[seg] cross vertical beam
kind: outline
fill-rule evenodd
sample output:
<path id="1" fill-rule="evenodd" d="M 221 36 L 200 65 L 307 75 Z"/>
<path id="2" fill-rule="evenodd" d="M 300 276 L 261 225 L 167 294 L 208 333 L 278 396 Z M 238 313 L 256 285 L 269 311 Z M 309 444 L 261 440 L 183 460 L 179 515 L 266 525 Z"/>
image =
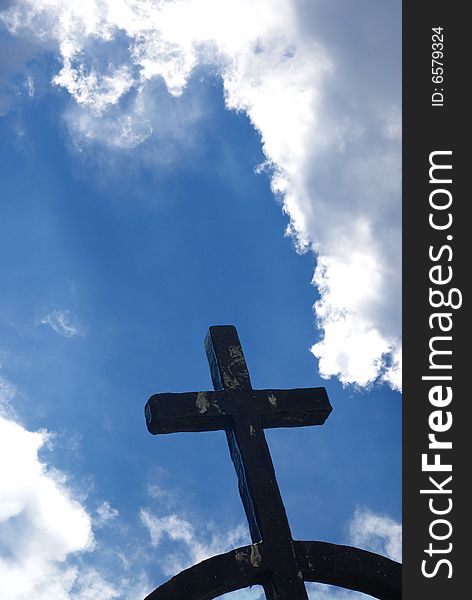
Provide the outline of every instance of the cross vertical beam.
<path id="1" fill-rule="evenodd" d="M 234 555 L 236 562 L 231 571 L 236 578 L 244 571 L 248 576 L 248 586 L 255 576 L 262 585 L 268 600 L 308 600 L 303 578 L 303 567 L 296 544 L 293 540 L 264 432 L 264 427 L 289 427 L 324 424 L 332 409 L 324 388 L 281 390 L 253 390 L 241 345 L 234 326 L 210 326 L 205 345 L 210 368 L 214 391 L 154 394 L 147 402 L 145 412 L 148 430 L 155 435 L 180 431 L 204 431 L 225 430 L 231 457 L 237 473 L 239 490 L 249 525 L 253 545 L 228 554 L 227 558 Z M 177 582 L 172 580 L 154 592 L 149 598 L 181 600 L 188 597 L 188 584 L 183 573 Z M 229 580 L 225 586 L 212 584 L 211 588 L 231 590 L 235 581 L 234 577 L 232 584 Z M 243 562 L 249 560 L 250 572 L 243 570 Z M 204 595 L 197 600 L 208 600 L 216 595 Z M 191 573 L 205 573 L 205 569 L 196 569 Z M 214 584 L 214 574 L 208 576 Z"/>
<path id="2" fill-rule="evenodd" d="M 237 473 L 239 490 L 249 524 L 253 545 L 263 541 L 255 561 L 266 562 L 271 576 L 264 586 L 266 597 L 270 600 L 308 600 L 301 572 L 297 565 L 295 550 L 287 517 L 276 478 L 274 468 L 262 425 L 260 416 L 254 414 L 254 407 L 238 394 L 233 397 L 232 422 L 226 433 L 231 456 Z M 245 391 L 251 396 L 253 392 L 243 352 L 236 329 L 231 326 L 210 327 L 205 343 L 214 390 Z"/>

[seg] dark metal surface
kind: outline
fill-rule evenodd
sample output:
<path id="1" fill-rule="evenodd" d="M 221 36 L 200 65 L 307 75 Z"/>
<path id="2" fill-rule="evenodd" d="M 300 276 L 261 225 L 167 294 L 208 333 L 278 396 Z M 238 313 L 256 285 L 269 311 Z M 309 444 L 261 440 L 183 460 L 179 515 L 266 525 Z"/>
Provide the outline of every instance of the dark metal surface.
<path id="1" fill-rule="evenodd" d="M 152 434 L 191 431 L 225 430 L 231 457 L 237 474 L 239 490 L 249 524 L 253 544 L 210 559 L 182 572 L 148 596 L 148 600 L 204 600 L 217 597 L 221 594 L 257 583 L 263 586 L 268 600 L 308 600 L 304 580 L 322 582 L 362 591 L 386 600 L 401 597 L 398 576 L 401 566 L 385 558 L 357 549 L 318 542 L 295 542 L 292 538 L 264 431 L 267 427 L 287 427 L 324 424 L 332 409 L 324 388 L 284 390 L 253 390 L 239 338 L 233 326 L 210 327 L 205 343 L 214 391 L 153 395 L 146 404 L 145 412 L 148 429 Z"/>
<path id="2" fill-rule="evenodd" d="M 345 588 L 360 592 L 385 600 L 398 600 L 401 596 L 401 567 L 398 563 L 379 555 L 352 547 L 321 542 L 303 541 L 294 541 L 297 561 L 305 581 L 317 582 Z M 264 543 L 237 548 L 224 554 L 210 558 L 183 571 L 152 592 L 145 600 L 210 600 L 230 592 L 249 586 L 266 584 L 271 575 L 259 558 L 264 555 Z"/>

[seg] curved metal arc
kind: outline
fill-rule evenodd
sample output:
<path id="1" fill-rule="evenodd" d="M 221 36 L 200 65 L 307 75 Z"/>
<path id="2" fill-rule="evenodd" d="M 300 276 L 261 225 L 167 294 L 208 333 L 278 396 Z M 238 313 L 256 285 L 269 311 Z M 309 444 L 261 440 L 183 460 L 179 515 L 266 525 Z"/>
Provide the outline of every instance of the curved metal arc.
<path id="1" fill-rule="evenodd" d="M 305 581 L 322 583 L 355 590 L 383 600 L 401 600 L 401 565 L 383 556 L 353 547 L 313 541 L 295 541 L 294 545 L 298 564 Z M 257 584 L 264 585 L 270 578 L 270 565 L 263 564 L 263 544 L 254 544 L 236 549 L 206 560 L 183 571 L 149 594 L 145 600 L 211 600 L 229 592 Z"/>
<path id="2" fill-rule="evenodd" d="M 305 581 L 323 583 L 358 591 L 383 600 L 401 600 L 402 572 L 401 564 L 380 555 L 353 547 L 313 541 L 295 541 L 294 544 L 298 565 Z"/>

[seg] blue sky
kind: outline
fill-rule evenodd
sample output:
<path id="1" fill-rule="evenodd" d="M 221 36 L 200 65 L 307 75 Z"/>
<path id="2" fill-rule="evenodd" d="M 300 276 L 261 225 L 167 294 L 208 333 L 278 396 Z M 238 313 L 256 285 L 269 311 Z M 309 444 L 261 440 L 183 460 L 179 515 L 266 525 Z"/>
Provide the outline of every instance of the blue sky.
<path id="1" fill-rule="evenodd" d="M 354 544 L 399 558 L 401 495 L 400 298 L 400 180 L 399 176 L 400 6 L 386 2 L 281 2 L 278 15 L 271 1 L 226 3 L 223 11 L 209 0 L 186 2 L 90 2 L 74 9 L 59 0 L 33 3 L 26 1 L 1 3 L 0 40 L 0 151 L 1 179 L 0 413 L 2 454 L 0 508 L 0 597 L 15 600 L 31 597 L 76 600 L 142 597 L 175 572 L 207 556 L 250 541 L 223 432 L 150 437 L 144 424 L 143 407 L 151 393 L 212 389 L 202 341 L 210 324 L 236 324 L 256 389 L 326 386 L 334 409 L 325 426 L 266 431 L 294 537 Z M 319 587 L 313 598 L 355 598 L 354 593 Z M 234 598 L 260 598 L 260 590 L 233 593 Z"/>

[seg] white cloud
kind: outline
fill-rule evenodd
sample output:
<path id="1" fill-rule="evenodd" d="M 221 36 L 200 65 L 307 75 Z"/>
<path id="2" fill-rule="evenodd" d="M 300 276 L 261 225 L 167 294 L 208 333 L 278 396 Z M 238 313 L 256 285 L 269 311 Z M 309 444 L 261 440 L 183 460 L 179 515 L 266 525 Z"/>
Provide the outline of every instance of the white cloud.
<path id="1" fill-rule="evenodd" d="M 384 555 L 396 561 L 401 561 L 402 555 L 402 527 L 400 523 L 387 516 L 377 514 L 367 509 L 357 509 L 351 522 L 349 528 L 349 535 L 351 544 L 376 553 Z"/>
<path id="2" fill-rule="evenodd" d="M 65 486 L 38 458 L 38 452 L 47 440 L 46 432 L 30 432 L 14 421 L 0 417 L 0 482 L 0 526 L 1 534 L 0 583 L 4 596 L 11 600 L 29 597 L 32 592 L 43 590 L 58 573 L 58 566 L 71 554 L 91 549 L 93 543 L 90 519 L 83 507 L 73 499 Z M 61 584 L 58 580 L 56 585 L 66 585 L 73 577 L 73 570 L 67 569 L 61 572 Z"/>
<path id="3" fill-rule="evenodd" d="M 97 558 L 90 560 L 97 552 L 105 554 L 95 541 L 92 529 L 92 519 L 82 504 L 75 499 L 66 475 L 56 470 L 39 457 L 39 452 L 45 445 L 50 446 L 52 436 L 44 431 L 28 431 L 11 417 L 9 405 L 16 392 L 13 385 L 0 378 L 0 408 L 7 408 L 0 412 L 0 598 L 11 600 L 26 600 L 33 597 L 39 600 L 115 600 L 133 600 L 144 597 L 149 592 L 150 586 L 141 568 L 136 564 L 132 579 L 123 575 L 111 577 L 106 569 L 91 566 L 91 562 L 98 563 Z M 105 522 L 117 517 L 117 512 L 105 501 L 97 511 Z"/>
<path id="4" fill-rule="evenodd" d="M 39 322 L 50 327 L 59 335 L 70 338 L 78 336 L 83 336 L 85 333 L 85 329 L 71 314 L 68 310 L 53 310 L 41 318 Z"/>
<path id="5" fill-rule="evenodd" d="M 107 525 L 118 517 L 119 511 L 111 506 L 111 504 L 107 501 L 103 501 L 98 507 L 96 511 L 96 516 L 94 520 L 95 527 L 103 527 Z"/>
<path id="6" fill-rule="evenodd" d="M 391 16 L 368 3 L 354 8 L 342 4 L 343 19 L 335 21 L 335 31 L 344 31 L 345 39 L 323 33 L 333 27 L 323 3 L 306 4 L 290 0 L 181 0 L 157 2 L 150 0 L 89 0 L 77 4 L 62 0 L 21 0 L 2 15 L 10 31 L 54 46 L 63 63 L 53 82 L 70 93 L 76 104 L 67 111 L 67 123 L 77 146 L 93 142 L 119 150 L 136 148 L 152 137 L 166 136 L 166 121 L 172 122 L 172 136 L 179 129 L 188 134 L 191 117 L 173 114 L 174 103 L 165 106 L 163 90 L 155 92 L 155 81 L 163 82 L 170 98 L 185 96 L 186 85 L 197 67 L 207 67 L 222 78 L 227 108 L 245 112 L 260 134 L 274 193 L 279 197 L 290 220 L 289 229 L 299 249 L 312 250 L 318 258 L 313 281 L 322 296 L 314 307 L 320 338 L 312 348 L 323 377 L 337 376 L 343 382 L 367 386 L 380 379 L 398 390 L 401 384 L 400 251 L 400 86 L 389 83 L 390 65 L 382 64 L 377 58 L 385 41 L 378 32 L 391 26 Z M 400 37 L 395 48 L 390 42 L 387 51 L 399 57 Z M 351 31 L 362 31 L 353 42 Z M 350 23 L 349 31 L 343 30 L 343 22 Z"/>

